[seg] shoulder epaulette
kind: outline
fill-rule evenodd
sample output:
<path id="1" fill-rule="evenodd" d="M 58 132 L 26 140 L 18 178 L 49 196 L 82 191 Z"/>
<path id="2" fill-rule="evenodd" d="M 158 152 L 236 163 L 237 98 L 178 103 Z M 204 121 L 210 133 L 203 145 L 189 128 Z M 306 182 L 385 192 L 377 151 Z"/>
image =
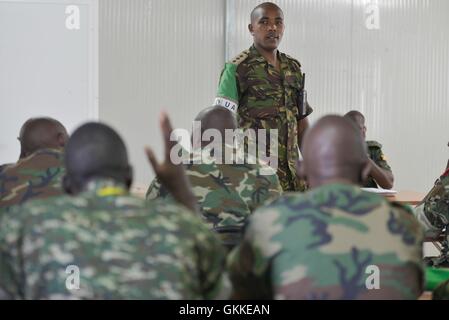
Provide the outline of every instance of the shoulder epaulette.
<path id="1" fill-rule="evenodd" d="M 249 54 L 249 50 L 244 50 L 239 54 L 229 61 L 229 63 L 236 65 L 238 65 L 242 63 L 247 57 L 248 59 Z"/>
<path id="2" fill-rule="evenodd" d="M 301 67 L 301 63 L 296 59 L 286 54 L 282 53 L 281 54 L 283 55 L 288 59 L 292 61 L 294 63 L 295 63 L 300 67 Z"/>
<path id="3" fill-rule="evenodd" d="M 372 148 L 370 147 L 377 148 L 382 148 L 382 146 L 379 142 L 375 141 L 367 141 L 367 144 L 368 148 Z"/>

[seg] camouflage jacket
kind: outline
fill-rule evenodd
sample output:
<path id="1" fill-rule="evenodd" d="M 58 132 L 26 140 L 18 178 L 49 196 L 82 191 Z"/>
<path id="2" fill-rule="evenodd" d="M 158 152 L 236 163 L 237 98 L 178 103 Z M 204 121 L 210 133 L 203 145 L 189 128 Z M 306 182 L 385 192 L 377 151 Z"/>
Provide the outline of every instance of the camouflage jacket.
<path id="1" fill-rule="evenodd" d="M 367 146 L 370 159 L 371 159 L 381 168 L 390 172 L 392 172 L 391 168 L 387 162 L 387 160 L 382 150 L 382 145 L 376 141 L 367 141 Z M 363 187 L 368 188 L 378 188 L 378 186 L 375 180 L 371 177 L 368 178 L 368 179 L 363 186 Z"/>
<path id="2" fill-rule="evenodd" d="M 424 236 L 421 227 L 409 210 L 395 203 L 391 203 L 379 195 L 365 192 L 354 186 L 339 184 L 331 184 L 314 189 L 304 194 L 286 194 L 266 207 L 257 210 L 250 218 L 243 241 L 230 255 L 228 261 L 233 285 L 237 297 L 259 299 L 269 298 L 282 299 L 414 299 L 420 296 L 423 289 L 422 241 Z M 376 285 L 376 276 L 381 287 L 377 290 L 369 290 L 367 285 Z"/>
<path id="3" fill-rule="evenodd" d="M 41 199 L 62 194 L 62 188 L 61 181 L 65 171 L 64 166 L 63 151 L 54 149 L 41 149 L 28 157 L 20 160 L 15 164 L 7 166 L 0 174 L 0 210 L 6 210 L 11 206 L 16 205 L 20 205 L 31 199 L 37 198 Z"/>
<path id="4" fill-rule="evenodd" d="M 189 211 L 173 202 L 153 201 L 149 203 L 142 199 L 130 196 L 123 186 L 107 180 L 98 180 L 90 183 L 85 192 L 75 197 L 65 196 L 31 202 L 21 207 L 17 207 L 5 214 L 0 222 L 0 296 L 16 299 L 202 299 L 225 298 L 229 295 L 229 281 L 223 270 L 225 266 L 223 249 L 217 238 Z"/>
<path id="5" fill-rule="evenodd" d="M 443 230 L 445 225 L 449 225 L 449 170 L 448 168 L 435 183 L 434 187 L 429 192 L 418 206 L 414 209 L 416 217 L 421 222 L 425 229 L 428 237 L 437 237 Z"/>
<path id="6" fill-rule="evenodd" d="M 283 53 L 277 52 L 280 63 L 281 72 L 277 71 L 253 46 L 248 50 L 244 51 L 235 58 L 226 64 L 220 78 L 215 105 L 221 105 L 238 114 L 239 127 L 246 129 L 251 128 L 255 130 L 262 129 L 278 129 L 278 174 L 282 187 L 285 191 L 290 190 L 304 190 L 305 186 L 296 176 L 296 162 L 299 158 L 298 143 L 298 132 L 297 121 L 306 117 L 313 111 L 307 104 L 305 109 L 301 107 L 302 85 L 303 76 L 300 63 L 296 60 Z M 262 146 L 268 150 L 269 146 Z"/>
<path id="7" fill-rule="evenodd" d="M 211 229 L 218 231 L 231 227 L 242 227 L 248 217 L 254 210 L 268 201 L 279 196 L 282 191 L 278 178 L 274 170 L 267 166 L 257 162 L 248 160 L 245 164 L 218 164 L 210 154 L 210 149 L 205 148 L 203 153 L 198 151 L 193 153 L 191 163 L 186 166 L 186 173 L 189 178 L 193 192 L 197 199 L 203 217 Z M 164 198 L 169 196 L 168 192 L 162 188 L 160 183 L 156 177 L 151 184 L 147 192 L 147 199 Z"/>

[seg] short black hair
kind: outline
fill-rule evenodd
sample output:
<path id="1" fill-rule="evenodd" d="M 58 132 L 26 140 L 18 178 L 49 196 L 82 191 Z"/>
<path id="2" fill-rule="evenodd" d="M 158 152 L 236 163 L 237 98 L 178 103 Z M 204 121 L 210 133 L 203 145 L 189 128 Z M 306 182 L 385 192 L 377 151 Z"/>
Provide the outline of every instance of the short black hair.
<path id="1" fill-rule="evenodd" d="M 118 181 L 122 181 L 128 179 L 130 174 L 130 166 L 128 160 L 127 150 L 124 142 L 115 130 L 105 124 L 99 123 L 91 122 L 83 125 L 74 132 L 67 143 L 65 154 L 65 159 L 67 175 L 72 181 L 76 181 L 79 187 L 90 179 L 95 178 L 111 178 Z"/>

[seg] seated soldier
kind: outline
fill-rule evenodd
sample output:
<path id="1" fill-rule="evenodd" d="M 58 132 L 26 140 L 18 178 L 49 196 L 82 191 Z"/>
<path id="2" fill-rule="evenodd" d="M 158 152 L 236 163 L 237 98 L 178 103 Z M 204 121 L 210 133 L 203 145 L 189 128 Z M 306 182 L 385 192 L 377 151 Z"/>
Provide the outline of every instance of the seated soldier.
<path id="1" fill-rule="evenodd" d="M 190 164 L 186 166 L 186 172 L 192 186 L 203 217 L 211 229 L 215 230 L 220 236 L 224 245 L 230 250 L 240 241 L 242 228 L 248 216 L 258 207 L 270 199 L 279 196 L 282 191 L 276 172 L 266 165 L 256 164 L 255 157 L 252 165 L 250 160 L 243 164 L 226 164 L 223 158 L 217 159 L 211 153 L 210 142 L 200 141 L 193 141 L 193 145 L 199 147 L 194 149 Z M 198 138 L 202 137 L 205 131 L 215 128 L 221 135 L 223 144 L 221 152 L 222 157 L 227 152 L 234 150 L 232 146 L 224 144 L 225 130 L 235 130 L 237 126 L 235 116 L 225 108 L 219 107 L 209 107 L 200 112 L 194 120 L 201 123 L 201 133 Z M 147 199 L 163 198 L 168 195 L 160 186 L 159 180 L 155 179 L 150 186 L 147 192 Z M 261 169 L 266 170 L 265 176 L 261 173 Z"/>
<path id="2" fill-rule="evenodd" d="M 420 203 L 414 208 L 415 215 L 425 229 L 426 238 L 438 241 L 440 237 L 443 237 L 443 245 L 442 256 L 435 258 L 426 259 L 429 265 L 449 267 L 448 254 L 448 238 L 449 232 L 448 228 L 449 224 L 449 162 L 445 171 L 435 183 L 433 187 Z M 446 230 L 446 234 L 442 233 Z"/>
<path id="3" fill-rule="evenodd" d="M 54 119 L 48 118 L 33 118 L 25 122 L 20 131 L 19 139 L 21 146 L 21 153 L 18 163 L 6 166 L 0 174 L 0 210 L 5 211 L 10 207 L 14 205 L 20 205 L 31 199 L 38 198 L 42 199 L 48 197 L 62 194 L 61 179 L 64 173 L 63 156 L 63 149 L 68 137 L 66 129 L 61 123 Z"/>
<path id="4" fill-rule="evenodd" d="M 359 186 L 370 171 L 370 163 L 367 157 L 366 145 L 349 120 L 339 116 L 326 116 L 317 122 L 304 136 L 304 159 L 300 169 L 300 176 L 306 178 L 311 190 L 303 194 L 293 193 L 282 196 L 265 207 L 259 209 L 250 217 L 242 242 L 229 256 L 229 268 L 234 289 L 234 298 L 246 299 L 415 299 L 421 295 L 423 288 L 422 244 L 423 238 L 421 227 L 407 207 L 389 201 L 379 195 L 362 191 Z"/>
<path id="5" fill-rule="evenodd" d="M 371 170 L 369 174 L 368 178 L 366 182 L 364 182 L 363 187 L 370 188 L 376 188 L 380 187 L 384 189 L 393 189 L 394 177 L 391 168 L 388 164 L 385 156 L 382 151 L 382 145 L 376 141 L 367 141 L 366 144 L 367 144 L 369 156 L 371 164 Z M 360 130 L 364 140 L 366 139 L 366 133 L 365 118 L 362 113 L 355 111 L 350 111 L 344 116 L 347 118 L 352 120 Z"/>
<path id="6" fill-rule="evenodd" d="M 229 292 L 229 284 L 224 269 L 224 250 L 216 236 L 203 225 L 196 213 L 189 211 L 196 209 L 196 202 L 182 168 L 169 163 L 169 156 L 162 165 L 157 163 L 151 151 L 147 151 L 154 168 L 159 177 L 180 204 L 168 201 L 148 201 L 129 195 L 132 176 L 125 145 L 119 135 L 108 126 L 98 123 L 88 123 L 77 129 L 67 143 L 65 163 L 67 171 L 64 181 L 65 190 L 70 194 L 32 202 L 5 214 L 0 223 L 0 296 L 15 299 L 199 299 L 226 298 Z M 171 128 L 167 118 L 163 117 L 163 128 L 167 151 L 171 146 L 169 139 Z"/>

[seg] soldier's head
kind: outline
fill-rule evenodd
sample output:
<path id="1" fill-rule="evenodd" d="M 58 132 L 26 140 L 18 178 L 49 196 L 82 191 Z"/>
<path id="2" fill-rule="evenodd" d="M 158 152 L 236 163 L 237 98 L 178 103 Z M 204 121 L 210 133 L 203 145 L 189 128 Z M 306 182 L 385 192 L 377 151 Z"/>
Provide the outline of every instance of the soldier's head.
<path id="1" fill-rule="evenodd" d="M 362 184 L 368 176 L 370 169 L 370 165 L 367 154 L 366 144 L 353 124 L 342 116 L 330 115 L 322 118 L 311 128 L 305 133 L 303 150 L 304 160 L 299 170 L 300 177 L 306 179 L 312 188 L 331 183 L 339 183 Z"/>
<path id="2" fill-rule="evenodd" d="M 344 117 L 351 120 L 356 126 L 360 131 L 364 140 L 366 139 L 366 133 L 367 129 L 365 123 L 365 119 L 364 115 L 360 112 L 355 110 L 352 110 L 344 115 Z"/>
<path id="3" fill-rule="evenodd" d="M 275 4 L 270 2 L 266 2 L 255 7 L 251 13 L 251 23 L 247 26 L 254 40 L 254 43 L 258 49 L 261 49 L 267 51 L 272 51 L 278 48 L 282 39 L 285 27 L 284 26 L 284 16 L 282 10 Z"/>
<path id="4" fill-rule="evenodd" d="M 110 179 L 123 184 L 129 188 L 132 182 L 132 169 L 128 161 L 128 157 L 126 147 L 120 136 L 111 128 L 104 124 L 91 122 L 83 125 L 74 132 L 68 141 L 65 154 L 66 172 L 64 179 L 64 188 L 67 193 L 72 194 L 76 194 L 82 191 L 89 182 L 94 179 Z"/>
<path id="5" fill-rule="evenodd" d="M 213 106 L 207 108 L 203 110 L 196 116 L 195 121 L 201 122 L 201 135 L 193 135 L 196 137 L 201 138 L 206 131 L 206 130 L 213 129 L 217 130 L 220 134 L 223 143 L 225 140 L 226 129 L 236 130 L 238 126 L 236 118 L 234 114 L 230 111 L 223 107 L 219 106 Z M 206 146 L 211 142 L 209 141 L 192 141 L 194 145 L 201 145 L 202 148 Z"/>
<path id="6" fill-rule="evenodd" d="M 20 142 L 21 148 L 20 159 L 24 158 L 41 149 L 48 148 L 62 148 L 65 146 L 68 136 L 66 128 L 58 121 L 54 119 L 45 117 L 46 118 L 31 118 L 24 123 L 20 131 L 18 139 Z"/>

